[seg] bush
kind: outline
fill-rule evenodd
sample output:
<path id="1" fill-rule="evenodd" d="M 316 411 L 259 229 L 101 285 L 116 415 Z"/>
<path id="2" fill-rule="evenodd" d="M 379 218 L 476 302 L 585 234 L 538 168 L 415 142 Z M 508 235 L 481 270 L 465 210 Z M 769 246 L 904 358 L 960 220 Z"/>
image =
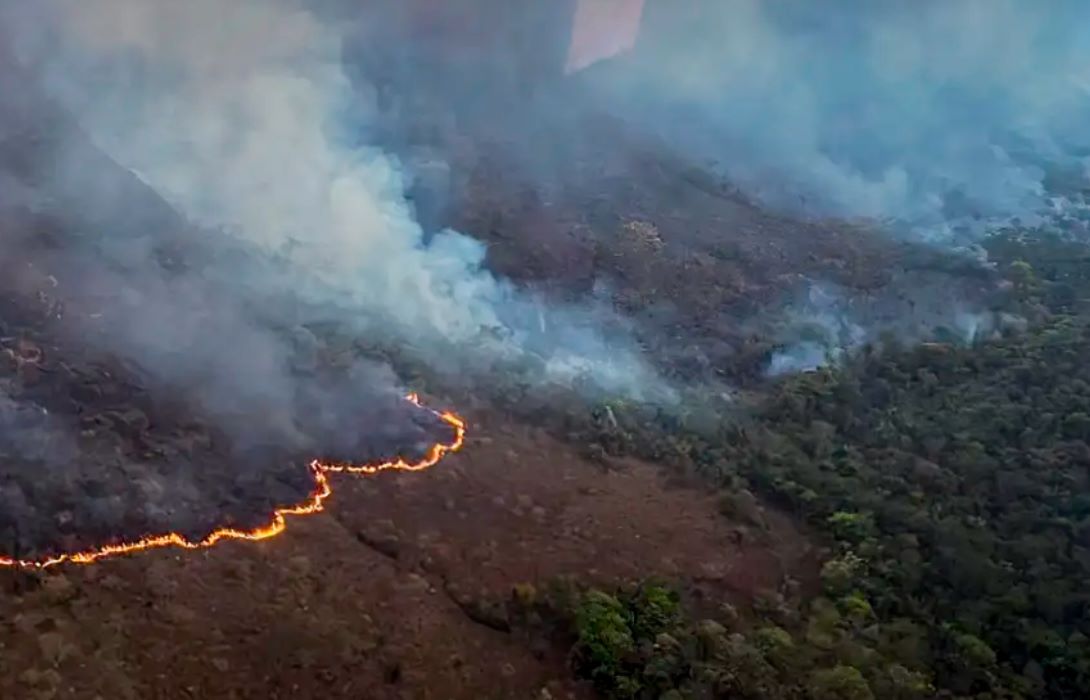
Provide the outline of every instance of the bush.
<path id="1" fill-rule="evenodd" d="M 873 700 L 874 696 L 866 680 L 860 671 L 854 667 L 840 665 L 833 668 L 816 671 L 812 674 L 809 689 L 809 695 L 812 700 Z"/>
<path id="2" fill-rule="evenodd" d="M 574 654 L 578 671 L 592 680 L 599 689 L 612 696 L 623 697 L 632 689 L 633 680 L 623 674 L 627 657 L 635 651 L 635 642 L 630 625 L 631 614 L 617 598 L 601 591 L 591 590 L 584 596 L 575 613 L 575 627 L 577 638 Z"/>

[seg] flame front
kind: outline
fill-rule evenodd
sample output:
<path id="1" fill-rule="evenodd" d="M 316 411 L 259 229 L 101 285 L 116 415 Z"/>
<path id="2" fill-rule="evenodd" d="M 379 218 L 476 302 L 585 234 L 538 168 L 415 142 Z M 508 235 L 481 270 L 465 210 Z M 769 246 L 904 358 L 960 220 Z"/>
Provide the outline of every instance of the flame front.
<path id="1" fill-rule="evenodd" d="M 307 500 L 302 503 L 275 510 L 269 523 L 253 530 L 226 528 L 216 530 L 203 539 L 194 542 L 175 532 L 149 536 L 133 541 L 105 545 L 88 551 L 64 554 L 42 559 L 19 559 L 0 556 L 0 567 L 40 570 L 66 563 L 79 564 L 90 564 L 102 559 L 147 550 L 173 546 L 185 549 L 210 548 L 225 540 L 240 540 L 257 541 L 269 539 L 283 533 L 287 526 L 287 516 L 300 516 L 318 513 L 324 510 L 324 502 L 333 492 L 329 477 L 330 473 L 373 474 L 387 470 L 404 471 L 423 471 L 435 465 L 448 454 L 457 451 L 463 446 L 466 435 L 466 424 L 461 418 L 450 412 L 431 411 L 455 431 L 452 442 L 434 444 L 420 461 L 411 463 L 400 459 L 383 463 L 359 465 L 345 464 L 325 464 L 316 459 L 308 465 L 315 485 Z M 418 407 L 424 408 L 419 396 L 414 393 L 405 398 Z"/>

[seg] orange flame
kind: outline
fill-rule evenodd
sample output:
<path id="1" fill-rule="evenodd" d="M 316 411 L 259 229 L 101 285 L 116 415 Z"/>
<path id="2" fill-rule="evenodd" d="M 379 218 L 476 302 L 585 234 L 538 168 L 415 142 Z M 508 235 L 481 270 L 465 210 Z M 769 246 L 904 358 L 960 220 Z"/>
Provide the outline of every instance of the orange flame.
<path id="1" fill-rule="evenodd" d="M 409 463 L 400 458 L 383 463 L 359 465 L 343 464 L 324 464 L 317 460 L 312 461 L 309 466 L 315 485 L 307 500 L 299 504 L 274 510 L 271 521 L 266 525 L 250 530 L 224 528 L 216 530 L 203 539 L 194 542 L 175 532 L 147 536 L 132 542 L 120 542 L 81 552 L 61 554 L 47 558 L 26 560 L 0 556 L 0 567 L 18 568 L 28 570 L 41 570 L 66 563 L 87 565 L 102 559 L 146 550 L 173 546 L 185 549 L 209 548 L 224 540 L 239 540 L 258 541 L 272 538 L 284 532 L 287 526 L 286 516 L 310 515 L 324 511 L 324 501 L 333 493 L 328 474 L 334 473 L 371 474 L 389 470 L 422 471 L 434 466 L 448 454 L 459 450 L 465 444 L 466 424 L 461 418 L 450 412 L 440 412 L 429 409 L 455 431 L 452 442 L 434 444 L 420 461 Z M 418 394 L 412 393 L 405 398 L 418 407 L 424 408 Z"/>

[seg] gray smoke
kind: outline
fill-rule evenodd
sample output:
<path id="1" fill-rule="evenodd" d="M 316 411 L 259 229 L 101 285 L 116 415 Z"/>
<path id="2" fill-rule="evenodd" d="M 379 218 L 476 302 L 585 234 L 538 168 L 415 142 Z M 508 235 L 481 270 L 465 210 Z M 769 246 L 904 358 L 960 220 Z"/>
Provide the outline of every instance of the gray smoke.
<path id="1" fill-rule="evenodd" d="M 606 338 L 600 328 L 609 315 L 598 308 L 550 306 L 483 269 L 485 249 L 471 237 L 444 230 L 427 241 L 405 197 L 406 175 L 398 159 L 359 139 L 374 114 L 358 85 L 350 85 L 340 63 L 340 36 L 294 0 L 187 1 L 155 0 L 50 0 L 31 7 L 7 2 L 4 17 L 20 54 L 44 79 L 47 91 L 70 111 L 103 151 L 137 175 L 183 215 L 277 261 L 277 267 L 214 268 L 221 284 L 214 293 L 233 295 L 238 288 L 264 299 L 289 300 L 318 318 L 348 323 L 359 334 L 382 337 L 444 370 L 487 372 L 494 362 L 534 362 L 538 380 L 569 383 L 585 375 L 605 390 L 645 396 L 662 394 L 652 375 L 625 341 L 623 327 Z M 176 337 L 199 332 L 197 325 L 164 321 L 156 345 L 122 335 L 126 349 L 148 355 L 173 346 Z M 275 345 L 255 341 L 253 369 L 235 382 L 259 383 L 254 375 L 285 362 Z M 216 300 L 167 291 L 174 304 L 203 309 Z M 216 386 L 222 377 L 206 376 Z"/>
<path id="2" fill-rule="evenodd" d="M 621 113 L 661 134 L 703 162 L 712 161 L 734 181 L 773 204 L 815 213 L 892 220 L 938 240 L 947 239 L 957 227 L 1001 222 L 1016 217 L 1032 222 L 1083 206 L 1079 192 L 1086 181 L 1090 141 L 1083 126 L 1090 113 L 1090 6 L 1077 0 L 920 0 L 915 2 L 847 0 L 828 4 L 799 0 L 682 0 L 648 3 L 637 52 L 588 71 L 585 76 L 599 94 L 609 93 Z"/>
<path id="3" fill-rule="evenodd" d="M 968 345 L 998 338 L 1004 333 L 1025 331 L 1025 319 L 1005 312 L 977 310 L 982 304 L 961 300 L 973 298 L 969 284 L 959 288 L 942 279 L 937 280 L 918 275 L 906 281 L 905 286 L 916 290 L 912 297 L 893 297 L 887 294 L 855 294 L 834 284 L 811 281 L 799 298 L 785 304 L 770 325 L 770 335 L 778 344 L 769 359 L 765 374 L 774 377 L 809 371 L 844 361 L 868 344 L 879 346 L 891 338 L 910 343 L 936 340 L 952 344 Z"/>

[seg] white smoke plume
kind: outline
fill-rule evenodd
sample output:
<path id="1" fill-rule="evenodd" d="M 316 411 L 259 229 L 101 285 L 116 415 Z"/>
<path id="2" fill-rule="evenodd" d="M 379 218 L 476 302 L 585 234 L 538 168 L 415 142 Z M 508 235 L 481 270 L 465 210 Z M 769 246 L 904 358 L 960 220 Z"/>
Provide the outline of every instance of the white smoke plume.
<path id="1" fill-rule="evenodd" d="M 536 355 L 546 379 L 566 382 L 587 373 L 606 390 L 643 394 L 654 381 L 635 353 L 599 332 L 602 315 L 593 309 L 547 307 L 483 269 L 484 247 L 468 236 L 445 230 L 427 242 L 405 199 L 403 170 L 394 158 L 359 140 L 371 112 L 365 95 L 349 84 L 340 62 L 340 37 L 296 0 L 48 0 L 31 7 L 8 2 L 4 16 L 20 54 L 46 76 L 47 90 L 69 109 L 105 152 L 134 172 L 186 216 L 204 226 L 220 228 L 267 253 L 290 261 L 282 279 L 243 280 L 336 308 L 362 332 L 402 339 L 430 359 L 449 367 Z"/>

